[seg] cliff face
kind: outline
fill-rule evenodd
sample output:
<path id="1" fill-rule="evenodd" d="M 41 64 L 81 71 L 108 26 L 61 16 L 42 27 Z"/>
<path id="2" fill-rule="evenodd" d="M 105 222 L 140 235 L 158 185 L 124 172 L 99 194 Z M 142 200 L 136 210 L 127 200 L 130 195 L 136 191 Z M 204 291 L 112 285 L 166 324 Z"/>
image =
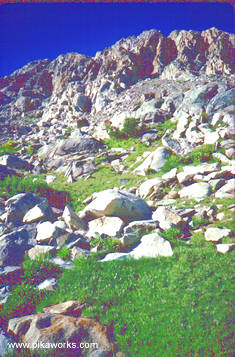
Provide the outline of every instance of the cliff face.
<path id="1" fill-rule="evenodd" d="M 126 39 L 122 39 L 112 46 L 96 54 L 94 58 L 75 53 L 61 55 L 53 61 L 45 60 L 35 61 L 16 71 L 11 75 L 0 80 L 0 121 L 10 124 L 16 121 L 22 123 L 23 118 L 50 120 L 56 119 L 73 121 L 81 118 L 85 114 L 97 115 L 107 104 L 112 102 L 119 94 L 141 80 L 154 78 L 186 81 L 202 75 L 216 75 L 222 76 L 231 74 L 235 71 L 233 66 L 234 52 L 232 44 L 234 36 L 214 28 L 212 28 L 201 33 L 194 31 L 174 31 L 167 37 L 155 30 L 145 31 L 137 37 L 130 37 Z"/>

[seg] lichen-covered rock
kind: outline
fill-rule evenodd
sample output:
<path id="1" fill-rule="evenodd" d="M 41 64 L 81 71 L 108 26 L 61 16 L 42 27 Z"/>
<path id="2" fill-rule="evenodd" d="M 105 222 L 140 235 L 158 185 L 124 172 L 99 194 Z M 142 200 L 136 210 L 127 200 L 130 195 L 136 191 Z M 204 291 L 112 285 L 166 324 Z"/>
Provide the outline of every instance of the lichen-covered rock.
<path id="1" fill-rule="evenodd" d="M 66 351 L 70 348 L 72 353 L 76 352 L 79 355 L 84 355 L 80 346 L 80 343 L 87 343 L 86 355 L 89 355 L 93 352 L 101 353 L 105 356 L 112 352 L 112 346 L 108 339 L 106 329 L 96 322 L 89 318 L 83 317 L 76 317 L 64 315 L 57 313 L 40 313 L 36 315 L 30 315 L 12 319 L 9 321 L 8 330 L 10 332 L 24 343 L 28 343 L 33 350 L 37 343 L 38 344 L 43 343 L 48 345 L 52 343 L 60 343 L 62 347 L 58 350 L 60 354 Z M 49 310 L 53 310 L 52 306 Z"/>

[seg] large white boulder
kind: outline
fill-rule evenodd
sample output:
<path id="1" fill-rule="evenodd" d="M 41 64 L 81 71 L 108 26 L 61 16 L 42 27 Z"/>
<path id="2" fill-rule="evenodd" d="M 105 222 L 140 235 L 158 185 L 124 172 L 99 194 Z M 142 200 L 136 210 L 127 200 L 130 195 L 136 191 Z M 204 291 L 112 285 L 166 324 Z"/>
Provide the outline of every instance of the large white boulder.
<path id="1" fill-rule="evenodd" d="M 79 216 L 83 219 L 89 221 L 96 218 L 104 216 L 108 216 L 117 217 L 121 218 L 125 223 L 137 220 L 151 219 L 151 212 L 144 200 L 128 192 L 115 189 L 107 189 L 96 194 L 94 200 L 81 212 Z"/>
<path id="2" fill-rule="evenodd" d="M 106 255 L 104 259 L 101 260 L 102 262 L 114 260 L 123 260 L 133 258 L 131 259 L 150 258 L 155 258 L 160 256 L 165 257 L 172 256 L 173 252 L 170 243 L 159 235 L 156 231 L 155 233 L 145 235 L 141 238 L 140 242 L 137 247 L 132 250 L 128 253 L 110 253 Z"/>

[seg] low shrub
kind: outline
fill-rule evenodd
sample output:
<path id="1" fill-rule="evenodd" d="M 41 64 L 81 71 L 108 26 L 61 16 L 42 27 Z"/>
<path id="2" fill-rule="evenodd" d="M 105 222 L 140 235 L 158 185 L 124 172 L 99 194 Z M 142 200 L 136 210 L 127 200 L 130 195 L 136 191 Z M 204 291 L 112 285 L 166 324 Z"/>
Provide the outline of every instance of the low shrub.
<path id="1" fill-rule="evenodd" d="M 126 118 L 124 122 L 123 127 L 122 129 L 112 127 L 111 125 L 107 126 L 107 130 L 110 137 L 113 138 L 124 139 L 131 138 L 135 138 L 140 136 L 143 132 L 143 125 L 141 125 L 140 120 L 135 118 Z"/>

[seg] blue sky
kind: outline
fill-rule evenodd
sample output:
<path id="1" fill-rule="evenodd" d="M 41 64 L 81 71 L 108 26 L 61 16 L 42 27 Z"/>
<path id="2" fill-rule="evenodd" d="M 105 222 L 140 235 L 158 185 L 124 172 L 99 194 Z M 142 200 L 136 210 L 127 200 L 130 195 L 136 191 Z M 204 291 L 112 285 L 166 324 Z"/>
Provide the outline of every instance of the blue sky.
<path id="1" fill-rule="evenodd" d="M 5 4 L 0 6 L 0 76 L 9 75 L 15 70 L 20 68 L 30 61 L 47 58 L 52 59 L 63 53 L 76 52 L 92 56 L 97 52 L 113 44 L 121 38 L 133 35 L 139 35 L 142 31 L 154 28 L 167 35 L 174 29 L 196 30 L 201 31 L 214 26 L 226 32 L 233 32 L 234 26 L 234 17 L 232 5 L 227 3 L 129 3 L 111 3 L 85 4 L 65 3 L 51 4 L 47 3 L 41 4 L 24 4 Z"/>

